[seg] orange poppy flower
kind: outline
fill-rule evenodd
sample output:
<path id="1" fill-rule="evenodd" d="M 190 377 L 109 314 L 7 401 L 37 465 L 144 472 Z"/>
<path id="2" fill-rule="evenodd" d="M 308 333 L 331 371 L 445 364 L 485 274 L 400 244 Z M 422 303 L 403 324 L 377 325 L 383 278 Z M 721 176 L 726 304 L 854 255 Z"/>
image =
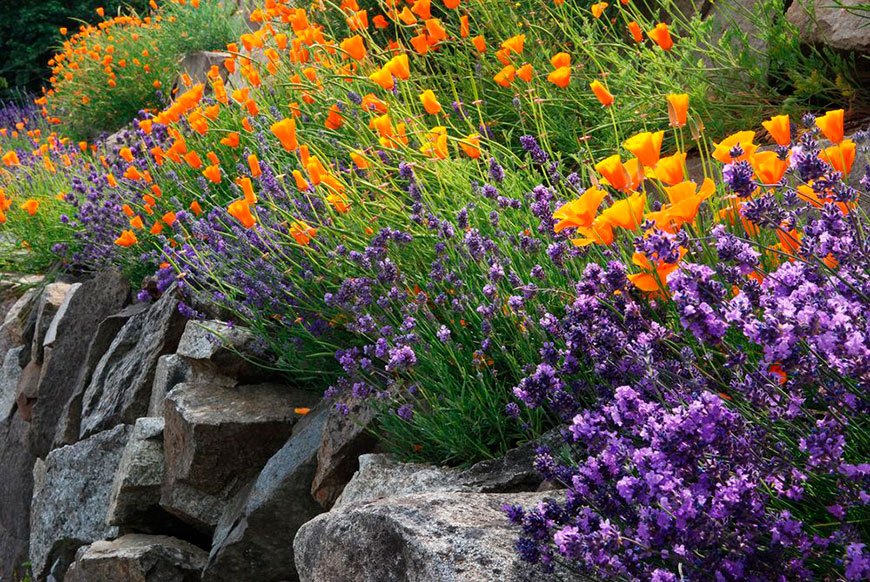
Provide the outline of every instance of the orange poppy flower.
<path id="1" fill-rule="evenodd" d="M 129 222 L 130 226 L 136 229 L 144 229 L 144 224 L 141 216 L 136 215 Z"/>
<path id="2" fill-rule="evenodd" d="M 635 265 L 641 268 L 643 272 L 628 275 L 629 281 L 636 287 L 642 291 L 653 293 L 664 292 L 667 288 L 667 277 L 678 268 L 678 263 L 665 263 L 657 260 L 654 266 L 643 253 L 634 252 L 632 261 Z"/>
<path id="3" fill-rule="evenodd" d="M 392 73 L 385 67 L 377 70 L 370 74 L 368 78 L 384 89 L 389 91 L 393 89 L 395 85 Z"/>
<path id="4" fill-rule="evenodd" d="M 727 137 L 715 146 L 712 156 L 719 161 L 725 164 L 747 159 L 756 151 L 758 147 L 752 143 L 755 135 L 755 131 L 741 131 L 733 134 Z M 732 149 L 738 145 L 742 148 L 743 153 L 737 157 L 732 159 L 731 154 Z"/>
<path id="5" fill-rule="evenodd" d="M 341 111 L 337 104 L 333 104 L 330 108 L 327 117 L 325 121 L 325 126 L 327 129 L 336 130 L 340 128 L 344 123 L 344 119 L 342 115 L 341 116 Z"/>
<path id="6" fill-rule="evenodd" d="M 119 152 L 119 155 L 121 158 L 129 163 L 133 163 L 134 157 L 132 151 L 129 147 L 122 147 Z"/>
<path id="7" fill-rule="evenodd" d="M 379 14 L 374 17 L 372 21 L 377 29 L 384 29 L 389 27 L 389 23 L 384 16 Z"/>
<path id="8" fill-rule="evenodd" d="M 460 147 L 467 156 L 473 159 L 477 159 L 481 156 L 480 143 L 480 138 L 479 134 L 475 133 L 468 136 L 462 141 L 459 142 Z"/>
<path id="9" fill-rule="evenodd" d="M 501 45 L 501 47 L 513 52 L 517 54 L 522 54 L 524 48 L 525 34 L 520 34 L 512 37 L 504 41 Z"/>
<path id="10" fill-rule="evenodd" d="M 619 154 L 615 154 L 595 164 L 595 168 L 605 179 L 609 185 L 618 190 L 623 190 L 632 183 L 631 177 L 621 160 Z"/>
<path id="11" fill-rule="evenodd" d="M 595 80 L 590 83 L 590 87 L 592 91 L 601 104 L 605 107 L 611 106 L 614 102 L 614 96 L 608 91 L 604 85 L 597 80 Z"/>
<path id="12" fill-rule="evenodd" d="M 655 167 L 659 160 L 664 131 L 654 132 L 643 132 L 629 138 L 622 145 L 629 151 L 636 156 L 642 165 L 648 167 Z"/>
<path id="13" fill-rule="evenodd" d="M 517 70 L 515 75 L 527 83 L 531 82 L 534 74 L 534 70 L 531 64 L 526 63 Z"/>
<path id="14" fill-rule="evenodd" d="M 607 2 L 599 2 L 592 5 L 590 9 L 594 18 L 598 19 L 603 14 L 605 10 L 609 5 Z"/>
<path id="15" fill-rule="evenodd" d="M 483 35 L 479 35 L 472 38 L 472 42 L 476 50 L 480 53 L 484 53 L 486 50 L 486 46 L 485 39 Z"/>
<path id="16" fill-rule="evenodd" d="M 648 32 L 648 36 L 661 48 L 666 51 L 670 51 L 674 44 L 666 23 L 658 23 L 654 29 Z"/>
<path id="17" fill-rule="evenodd" d="M 563 89 L 567 87 L 570 83 L 571 70 L 570 66 L 563 66 L 556 69 L 549 74 L 547 78 L 550 82 Z"/>
<path id="18" fill-rule="evenodd" d="M 155 222 L 150 229 L 149 232 L 154 235 L 158 235 L 161 234 L 164 228 L 163 224 L 159 222 Z"/>
<path id="19" fill-rule="evenodd" d="M 687 121 L 687 115 L 689 103 L 689 98 L 688 94 L 668 94 L 666 97 L 668 105 L 668 111 L 670 126 L 675 127 L 682 127 L 686 125 Z"/>
<path id="20" fill-rule="evenodd" d="M 360 61 L 364 59 L 367 53 L 362 35 L 355 35 L 355 36 L 342 40 L 339 47 L 349 56 L 355 60 Z"/>
<path id="21" fill-rule="evenodd" d="M 417 18 L 406 5 L 397 15 L 397 18 L 402 21 L 405 25 L 411 26 L 417 23 Z"/>
<path id="22" fill-rule="evenodd" d="M 345 213 L 349 210 L 350 206 L 347 200 L 347 198 L 340 194 L 331 193 L 326 198 L 329 203 L 335 208 L 337 212 L 341 213 Z"/>
<path id="23" fill-rule="evenodd" d="M 251 154 L 247 157 L 247 161 L 251 174 L 251 176 L 255 178 L 261 176 L 261 170 L 257 156 L 255 154 Z"/>
<path id="24" fill-rule="evenodd" d="M 240 134 L 236 132 L 232 132 L 220 140 L 220 144 L 233 148 L 238 148 L 240 141 Z"/>
<path id="25" fill-rule="evenodd" d="M 350 152 L 350 156 L 355 166 L 359 169 L 366 169 L 369 167 L 369 163 L 364 156 L 357 152 Z"/>
<path id="26" fill-rule="evenodd" d="M 432 90 L 426 90 L 418 96 L 426 112 L 431 115 L 437 114 L 442 111 L 442 107 L 440 103 Z"/>
<path id="27" fill-rule="evenodd" d="M 516 68 L 512 65 L 506 65 L 502 70 L 497 73 L 493 79 L 499 85 L 503 87 L 509 87 L 512 83 L 516 75 Z"/>
<path id="28" fill-rule="evenodd" d="M 124 247 L 129 247 L 139 242 L 132 230 L 124 230 L 118 238 L 115 239 L 114 244 Z"/>
<path id="29" fill-rule="evenodd" d="M 203 211 L 201 206 L 199 202 L 197 201 L 193 201 L 190 205 L 190 210 L 195 214 L 193 215 L 197 216 L 201 215 Z"/>
<path id="30" fill-rule="evenodd" d="M 850 174 L 854 162 L 856 157 L 856 143 L 848 138 L 839 143 L 826 148 L 819 154 L 821 160 L 831 165 L 836 171 L 846 175 Z"/>
<path id="31" fill-rule="evenodd" d="M 250 206 L 246 200 L 237 200 L 231 203 L 230 203 L 227 209 L 229 214 L 235 218 L 246 228 L 251 228 L 256 224 L 256 220 L 250 211 Z"/>
<path id="32" fill-rule="evenodd" d="M 791 135 L 790 120 L 788 115 L 779 115 L 770 118 L 769 120 L 763 122 L 762 124 L 777 144 L 781 146 L 788 146 L 791 142 Z"/>
<path id="33" fill-rule="evenodd" d="M 560 220 L 554 225 L 554 231 L 558 233 L 567 228 L 590 227 L 593 223 L 600 205 L 603 200 L 607 195 L 606 191 L 593 187 L 587 189 L 580 197 L 565 204 L 560 207 L 554 212 L 553 218 Z"/>
<path id="34" fill-rule="evenodd" d="M 35 215 L 39 207 L 39 202 L 34 199 L 29 199 L 24 202 L 20 207 L 31 216 Z"/>
<path id="35" fill-rule="evenodd" d="M 167 225 L 172 226 L 175 222 L 177 218 L 175 212 L 169 212 L 165 213 L 162 217 L 162 219 Z"/>
<path id="36" fill-rule="evenodd" d="M 769 151 L 757 152 L 749 157 L 749 161 L 755 172 L 756 177 L 760 184 L 767 185 L 774 185 L 779 183 L 783 176 L 789 165 L 788 160 L 781 159 L 776 152 Z"/>
<path id="37" fill-rule="evenodd" d="M 274 135 L 278 138 L 285 150 L 290 151 L 295 151 L 298 147 L 298 143 L 296 135 L 296 124 L 294 119 L 285 118 L 269 126 Z"/>
<path id="38" fill-rule="evenodd" d="M 299 244 L 304 245 L 308 245 L 312 239 L 316 236 L 316 230 L 302 221 L 294 221 L 290 227 L 290 233 Z"/>
<path id="39" fill-rule="evenodd" d="M 586 227 L 578 227 L 576 231 L 581 237 L 571 241 L 575 246 L 582 247 L 592 244 L 597 244 L 607 246 L 613 243 L 614 239 L 613 225 L 599 217 L 593 221 L 592 226 Z"/>
<path id="40" fill-rule="evenodd" d="M 425 20 L 431 18 L 431 4 L 430 0 L 415 0 L 411 8 L 411 11 L 420 18 Z"/>
<path id="41" fill-rule="evenodd" d="M 292 174 L 294 178 L 297 189 L 301 191 L 305 191 L 309 189 L 309 183 L 305 179 L 300 170 L 293 170 Z"/>
<path id="42" fill-rule="evenodd" d="M 815 123 L 820 129 L 827 139 L 835 144 L 839 144 L 844 139 L 844 109 L 832 110 L 820 117 L 816 118 Z"/>
<path id="43" fill-rule="evenodd" d="M 686 156 L 686 153 L 678 152 L 672 155 L 660 158 L 654 169 L 655 176 L 662 182 L 669 185 L 674 185 L 683 181 L 685 176 L 684 172 Z"/>
<path id="44" fill-rule="evenodd" d="M 4 164 L 8 167 L 20 166 L 20 160 L 17 154 L 14 150 L 7 151 L 7 153 L 3 155 L 2 160 Z"/>
<path id="45" fill-rule="evenodd" d="M 601 220 L 610 224 L 615 227 L 620 227 L 629 230 L 635 230 L 640 226 L 643 217 L 643 213 L 646 203 L 646 194 L 642 193 L 638 193 L 616 202 L 601 213 Z"/>
<path id="46" fill-rule="evenodd" d="M 470 30 L 469 17 L 467 14 L 460 17 L 460 38 L 467 38 L 470 34 Z"/>

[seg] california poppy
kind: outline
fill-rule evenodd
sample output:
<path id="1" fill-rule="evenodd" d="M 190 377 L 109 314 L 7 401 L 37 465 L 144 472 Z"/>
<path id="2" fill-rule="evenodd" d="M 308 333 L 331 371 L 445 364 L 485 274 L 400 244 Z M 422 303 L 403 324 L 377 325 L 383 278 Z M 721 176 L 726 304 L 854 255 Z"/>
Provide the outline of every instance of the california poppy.
<path id="1" fill-rule="evenodd" d="M 426 112 L 432 115 L 436 114 L 442 111 L 442 107 L 440 103 L 432 90 L 426 90 L 418 96 Z"/>
<path id="2" fill-rule="evenodd" d="M 526 63 L 517 70 L 515 75 L 527 83 L 531 82 L 534 74 L 534 70 L 531 64 Z"/>
<path id="3" fill-rule="evenodd" d="M 553 71 L 548 75 L 547 80 L 561 88 L 566 88 L 570 83 L 571 70 L 570 66 L 561 66 Z"/>
<path id="4" fill-rule="evenodd" d="M 641 43 L 643 40 L 643 36 L 642 31 L 640 25 L 635 21 L 633 21 L 628 24 L 628 28 L 632 36 L 633 40 L 637 43 Z"/>
<path id="5" fill-rule="evenodd" d="M 615 154 L 595 164 L 595 168 L 607 181 L 607 183 L 617 190 L 622 190 L 631 184 L 631 178 L 628 172 L 624 166 L 618 154 Z"/>
<path id="6" fill-rule="evenodd" d="M 592 91 L 601 104 L 605 107 L 611 106 L 614 102 L 614 96 L 608 91 L 604 85 L 597 80 L 594 80 L 589 84 Z"/>
<path id="7" fill-rule="evenodd" d="M 554 225 L 554 231 L 558 233 L 566 228 L 573 227 L 588 227 L 592 225 L 600 205 L 607 194 L 604 190 L 593 187 L 587 189 L 580 197 L 565 204 L 560 207 L 554 212 L 553 218 L 560 220 Z"/>
<path id="8" fill-rule="evenodd" d="M 688 94 L 668 94 L 666 97 L 668 105 L 668 111 L 670 126 L 675 127 L 682 127 L 686 125 L 689 102 L 689 98 Z"/>
<path id="9" fill-rule="evenodd" d="M 654 169 L 654 173 L 657 178 L 664 183 L 670 185 L 674 185 L 684 180 L 684 170 L 687 154 L 682 152 L 678 152 L 672 155 L 660 158 Z"/>
<path id="10" fill-rule="evenodd" d="M 237 200 L 229 204 L 227 209 L 229 214 L 235 218 L 246 228 L 251 228 L 256 224 L 256 220 L 250 211 L 250 204 L 245 200 Z"/>
<path id="11" fill-rule="evenodd" d="M 660 152 L 664 135 L 664 131 L 654 132 L 643 132 L 635 135 L 627 139 L 623 144 L 626 149 L 636 156 L 642 165 L 648 167 L 654 167 L 658 162 L 660 156 Z"/>
<path id="12" fill-rule="evenodd" d="M 473 159 L 479 158 L 481 154 L 480 145 L 480 135 L 475 133 L 468 136 L 462 141 L 459 142 L 460 147 L 467 156 Z"/>
<path id="13" fill-rule="evenodd" d="M 217 165 L 208 165 L 202 173 L 209 181 L 216 184 L 221 182 L 221 176 L 220 167 Z"/>
<path id="14" fill-rule="evenodd" d="M 363 39 L 361 35 L 355 35 L 355 36 L 342 40 L 339 47 L 349 56 L 355 60 L 360 61 L 364 59 L 367 53 Z"/>
<path id="15" fill-rule="evenodd" d="M 642 221 L 643 213 L 646 202 L 646 194 L 642 193 L 637 193 L 618 201 L 602 212 L 600 218 L 615 227 L 620 227 L 629 230 L 634 230 L 638 228 Z"/>
<path id="16" fill-rule="evenodd" d="M 791 132 L 789 116 L 787 115 L 772 116 L 769 120 L 763 122 L 762 124 L 777 144 L 781 146 L 788 146 L 791 142 Z"/>
<path id="17" fill-rule="evenodd" d="M 304 245 L 308 245 L 312 239 L 316 234 L 316 230 L 302 221 L 294 221 L 290 227 L 290 233 L 299 244 Z"/>
<path id="18" fill-rule="evenodd" d="M 131 246 L 137 243 L 138 241 L 134 233 L 130 230 L 124 230 L 121 234 L 114 242 L 117 246 L 127 247 Z"/>
<path id="19" fill-rule="evenodd" d="M 34 199 L 27 199 L 20 207 L 31 216 L 35 215 L 39 207 L 39 202 Z"/>
<path id="20" fill-rule="evenodd" d="M 758 147 L 752 143 L 755 135 L 754 131 L 741 131 L 728 136 L 719 143 L 715 144 L 715 148 L 711 155 L 716 159 L 724 164 L 747 159 L 756 151 Z M 737 145 L 742 152 L 737 156 L 732 158 L 731 153 Z"/>
<path id="21" fill-rule="evenodd" d="M 821 117 L 816 118 L 815 123 L 820 129 L 827 139 L 836 144 L 840 143 L 843 139 L 844 135 L 844 109 L 831 110 Z"/>
<path id="22" fill-rule="evenodd" d="M 285 118 L 271 125 L 270 129 L 274 135 L 278 138 L 285 150 L 290 151 L 295 151 L 298 147 L 298 143 L 296 135 L 296 124 L 294 119 Z"/>
<path id="23" fill-rule="evenodd" d="M 648 36 L 661 48 L 666 51 L 670 51 L 674 44 L 666 23 L 658 23 L 654 29 L 648 32 Z"/>

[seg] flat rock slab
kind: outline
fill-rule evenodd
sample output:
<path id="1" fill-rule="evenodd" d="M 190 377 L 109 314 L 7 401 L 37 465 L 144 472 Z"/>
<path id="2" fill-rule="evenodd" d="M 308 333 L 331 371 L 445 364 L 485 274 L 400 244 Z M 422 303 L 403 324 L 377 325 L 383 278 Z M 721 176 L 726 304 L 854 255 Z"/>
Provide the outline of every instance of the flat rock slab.
<path id="1" fill-rule="evenodd" d="M 129 534 L 112 541 L 98 541 L 79 550 L 77 557 L 64 578 L 65 582 L 198 582 L 207 557 L 206 552 L 187 542 L 168 536 L 136 534 Z"/>
<path id="2" fill-rule="evenodd" d="M 67 295 L 75 291 L 81 285 L 58 282 L 45 285 L 36 307 L 36 323 L 32 340 L 31 353 L 31 360 L 39 364 L 43 362 L 44 345 L 52 343 L 56 335 L 56 327 L 49 333 L 56 315 L 64 304 Z"/>
<path id="3" fill-rule="evenodd" d="M 293 425 L 299 418 L 294 408 L 311 406 L 320 396 L 283 385 L 263 384 L 233 388 L 218 384 L 184 383 L 175 387 L 166 398 L 164 438 L 166 469 L 160 504 L 173 514 L 204 530 L 211 530 L 217 522 L 224 504 L 262 468 L 273 454 L 283 446 L 291 434 Z"/>
<path id="4" fill-rule="evenodd" d="M 832 48 L 863 53 L 870 53 L 870 32 L 868 34 L 866 10 L 862 12 L 859 8 L 862 0 L 843 0 L 841 8 L 833 2 L 817 0 L 796 0 L 789 6 L 786 16 L 788 21 L 798 29 L 802 40 L 809 44 L 821 44 Z"/>
<path id="5" fill-rule="evenodd" d="M 132 429 L 124 424 L 72 445 L 53 450 L 45 459 L 44 467 L 34 473 L 38 473 L 31 506 L 30 556 L 34 575 L 40 580 L 60 562 L 59 572 L 63 572 L 72 561 L 78 548 L 98 540 L 113 537 L 117 534 L 117 528 L 105 524 L 114 477 Z"/>
<path id="6" fill-rule="evenodd" d="M 200 374 L 215 376 L 219 375 L 238 380 L 242 383 L 254 383 L 274 378 L 275 374 L 256 365 L 257 361 L 262 360 L 259 350 L 261 342 L 246 328 L 238 326 L 231 326 L 223 322 L 214 320 L 202 321 L 191 320 L 187 324 L 176 353 L 194 367 L 200 369 Z"/>
<path id="7" fill-rule="evenodd" d="M 184 328 L 185 320 L 178 310 L 178 302 L 173 293 L 167 293 L 147 310 L 134 315 L 125 323 L 97 365 L 90 384 L 83 395 L 80 438 L 122 423 L 132 424 L 136 419 L 147 414 L 157 361 L 161 356 L 175 351 Z"/>
<path id="8" fill-rule="evenodd" d="M 501 507 L 507 503 L 529 506 L 555 495 L 539 493 L 491 494 L 471 493 L 430 493 L 394 498 L 339 508 L 319 516 L 302 526 L 294 541 L 297 568 L 302 582 L 330 582 L 341 580 L 360 582 L 476 582 L 484 581 L 515 582 L 541 582 L 561 579 L 547 577 L 537 568 L 521 561 L 514 548 L 519 532 L 509 524 Z"/>
<path id="9" fill-rule="evenodd" d="M 267 463 L 253 483 L 244 489 L 225 507 L 217 526 L 207 568 L 202 579 L 209 582 L 236 582 L 255 572 L 258 582 L 271 582 L 297 580 L 292 544 L 288 544 L 301 526 L 323 511 L 310 494 L 310 486 L 316 466 L 316 456 L 326 422 L 327 411 L 323 409 L 299 421 L 293 435 L 287 442 Z"/>
<path id="10" fill-rule="evenodd" d="M 130 291 L 129 283 L 118 273 L 106 272 L 82 284 L 66 297 L 64 306 L 53 324 L 55 328 L 55 338 L 42 366 L 33 413 L 30 442 L 31 450 L 36 456 L 44 458 L 52 446 L 59 422 L 76 386 L 76 381 L 94 335 L 99 325 L 105 318 L 121 309 L 127 301 Z"/>

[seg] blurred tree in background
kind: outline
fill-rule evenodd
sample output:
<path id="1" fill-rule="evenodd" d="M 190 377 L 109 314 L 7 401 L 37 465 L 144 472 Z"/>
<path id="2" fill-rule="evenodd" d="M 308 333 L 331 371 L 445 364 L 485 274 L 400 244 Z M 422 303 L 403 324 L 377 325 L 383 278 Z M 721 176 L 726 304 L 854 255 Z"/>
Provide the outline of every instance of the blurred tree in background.
<path id="1" fill-rule="evenodd" d="M 50 72 L 47 62 L 63 40 L 59 28 L 67 27 L 70 35 L 77 31 L 82 22 L 94 23 L 100 20 L 96 12 L 98 7 L 103 7 L 107 15 L 131 9 L 141 12 L 147 8 L 148 0 L 0 0 L 0 100 L 14 98 L 26 93 L 37 93 Z"/>

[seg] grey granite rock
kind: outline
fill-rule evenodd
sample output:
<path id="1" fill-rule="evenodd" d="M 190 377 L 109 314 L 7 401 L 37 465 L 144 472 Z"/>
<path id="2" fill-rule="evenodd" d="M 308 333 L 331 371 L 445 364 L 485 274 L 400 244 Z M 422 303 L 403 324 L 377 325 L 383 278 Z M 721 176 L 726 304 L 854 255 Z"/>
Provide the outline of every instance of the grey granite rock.
<path id="1" fill-rule="evenodd" d="M 66 574 L 63 582 L 198 582 L 207 557 L 205 551 L 185 541 L 167 536 L 158 535 L 128 534 L 112 541 L 100 540 L 79 550 L 74 563 Z"/>

